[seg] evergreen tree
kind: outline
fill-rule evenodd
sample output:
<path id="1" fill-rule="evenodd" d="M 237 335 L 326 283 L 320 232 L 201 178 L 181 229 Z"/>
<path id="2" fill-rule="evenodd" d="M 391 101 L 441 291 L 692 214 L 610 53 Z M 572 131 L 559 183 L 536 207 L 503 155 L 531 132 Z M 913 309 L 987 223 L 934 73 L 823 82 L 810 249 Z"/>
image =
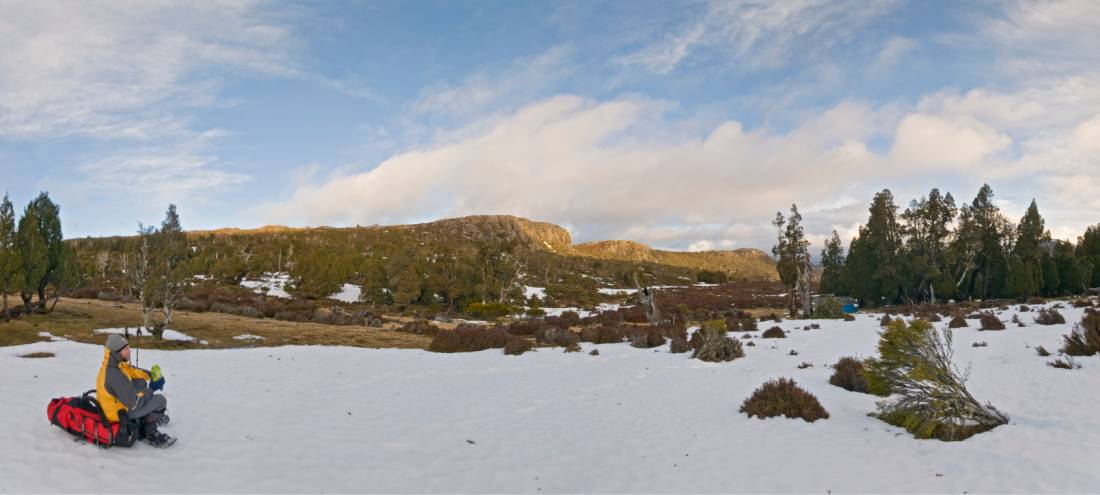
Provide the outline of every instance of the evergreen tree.
<path id="1" fill-rule="evenodd" d="M 784 219 L 782 213 L 778 211 L 773 224 L 777 230 L 777 243 L 772 250 L 775 257 L 780 278 L 787 290 L 789 311 L 793 315 L 797 314 L 798 304 L 798 290 L 801 282 L 806 277 L 804 265 L 808 252 L 809 242 L 805 240 L 804 229 L 802 225 L 802 217 L 797 209 L 797 205 L 792 204 L 789 217 Z M 802 301 L 803 312 L 807 314 L 811 311 L 807 301 Z"/>
<path id="2" fill-rule="evenodd" d="M 1079 238 L 1075 253 L 1077 258 L 1084 263 L 1088 263 L 1092 268 L 1089 272 L 1087 282 L 1088 287 L 1100 287 L 1100 224 L 1087 228 L 1083 236 Z"/>
<path id="3" fill-rule="evenodd" d="M 844 293 L 846 290 L 843 284 L 843 271 L 845 262 L 843 246 L 837 232 L 833 230 L 832 235 L 825 243 L 825 247 L 821 255 L 821 261 L 823 268 L 820 285 L 820 293 Z"/>
<path id="4" fill-rule="evenodd" d="M 1042 270 L 1044 249 L 1050 242 L 1050 234 L 1045 228 L 1045 222 L 1038 211 L 1037 202 L 1033 200 L 1024 216 L 1017 226 L 1015 243 L 1012 253 L 1013 258 L 1020 261 L 1010 263 L 1009 269 L 1010 287 L 1009 295 L 1024 298 L 1040 292 L 1044 285 L 1044 278 Z M 1013 273 L 1018 270 L 1023 273 Z"/>
<path id="5" fill-rule="evenodd" d="M 3 306 L 2 312 L 5 319 L 11 318 L 8 303 L 8 293 L 22 285 L 22 271 L 17 242 L 14 211 L 13 206 L 6 193 L 0 205 L 0 294 L 2 294 Z"/>
<path id="6" fill-rule="evenodd" d="M 897 220 L 897 209 L 892 194 L 887 188 L 876 194 L 869 209 L 869 218 L 867 224 L 860 227 L 858 239 L 853 241 L 848 254 L 846 279 L 850 285 L 852 295 L 869 304 L 878 304 L 896 302 L 901 299 L 904 279 L 901 264 L 902 229 Z"/>
<path id="7" fill-rule="evenodd" d="M 1003 215 L 993 201 L 993 192 L 990 185 L 984 184 L 969 207 L 960 212 L 960 226 L 956 237 L 965 245 L 963 251 L 964 259 L 961 292 L 966 295 L 980 298 L 1003 296 L 1007 272 L 1008 256 L 1014 237 L 1010 222 Z"/>
<path id="8" fill-rule="evenodd" d="M 945 257 L 948 239 L 951 234 L 951 224 L 959 211 L 950 192 L 943 196 L 938 189 L 933 188 L 927 197 L 912 201 L 909 208 L 901 215 L 906 224 L 904 230 L 908 240 L 905 255 L 906 261 L 903 265 L 909 272 L 907 277 L 915 288 L 915 296 L 919 299 L 926 299 L 935 303 L 937 291 L 943 297 L 950 297 L 953 293 L 950 277 L 946 274 Z"/>
<path id="9" fill-rule="evenodd" d="M 40 281 L 46 278 L 48 271 L 48 259 L 46 243 L 39 229 L 38 211 L 28 205 L 18 225 L 16 236 L 16 241 L 18 256 L 21 262 L 20 278 L 22 282 L 20 290 L 25 310 L 29 312 L 32 308 L 33 297 L 37 290 Z M 44 300 L 39 302 L 44 304 Z"/>
<path id="10" fill-rule="evenodd" d="M 1058 272 L 1060 284 L 1058 294 L 1061 295 L 1069 295 L 1084 293 L 1086 282 L 1086 266 L 1079 261 L 1074 255 L 1074 246 L 1068 242 L 1059 240 L 1054 243 L 1053 260 Z"/>

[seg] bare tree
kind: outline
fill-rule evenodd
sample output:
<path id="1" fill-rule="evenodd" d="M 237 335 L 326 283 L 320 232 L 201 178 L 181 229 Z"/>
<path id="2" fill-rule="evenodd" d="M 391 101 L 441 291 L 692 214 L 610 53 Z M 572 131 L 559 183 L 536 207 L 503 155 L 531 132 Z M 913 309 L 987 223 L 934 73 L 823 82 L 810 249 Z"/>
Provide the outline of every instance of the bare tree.
<path id="1" fill-rule="evenodd" d="M 813 267 L 809 252 L 803 249 L 802 258 L 802 262 L 799 267 L 798 282 L 798 287 L 801 299 L 801 303 L 804 317 L 807 318 L 811 317 L 813 313 L 812 300 L 812 285 Z"/>
<path id="2" fill-rule="evenodd" d="M 644 287 L 640 284 L 636 272 L 634 278 L 635 284 L 638 291 L 640 302 L 645 310 L 647 319 L 651 325 L 658 325 L 660 322 L 660 316 L 656 300 L 656 293 L 654 289 L 648 286 Z"/>

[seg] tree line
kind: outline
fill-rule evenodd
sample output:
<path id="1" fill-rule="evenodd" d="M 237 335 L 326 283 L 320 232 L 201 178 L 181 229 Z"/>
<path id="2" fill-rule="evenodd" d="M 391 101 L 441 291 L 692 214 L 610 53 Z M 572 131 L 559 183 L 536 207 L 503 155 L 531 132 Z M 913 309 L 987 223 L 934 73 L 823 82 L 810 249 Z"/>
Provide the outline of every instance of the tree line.
<path id="1" fill-rule="evenodd" d="M 983 185 L 971 202 L 958 205 L 951 194 L 933 188 L 927 195 L 913 201 L 901 212 L 889 188 L 877 193 L 871 202 L 868 219 L 850 243 L 846 255 L 840 237 L 834 229 L 821 254 L 820 292 L 854 297 L 864 305 L 934 302 L 950 299 L 1026 298 L 1080 294 L 1090 287 L 1100 286 L 1100 225 L 1090 226 L 1076 244 L 1052 238 L 1034 199 L 1019 222 L 1009 220 L 993 201 L 994 193 L 990 185 Z M 800 262 L 808 253 L 808 245 L 801 231 L 801 218 L 795 205 L 784 227 L 781 213 L 776 217 L 780 241 L 774 249 L 782 281 L 793 290 L 803 273 Z"/>

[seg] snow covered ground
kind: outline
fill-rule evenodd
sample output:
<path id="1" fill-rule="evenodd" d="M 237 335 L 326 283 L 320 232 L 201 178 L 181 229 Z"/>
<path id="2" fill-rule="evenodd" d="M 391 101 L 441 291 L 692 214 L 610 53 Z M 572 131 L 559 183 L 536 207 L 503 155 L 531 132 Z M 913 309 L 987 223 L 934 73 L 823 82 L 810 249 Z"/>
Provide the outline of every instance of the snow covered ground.
<path id="1" fill-rule="evenodd" d="M 359 302 L 362 290 L 360 286 L 346 283 L 341 285 L 342 286 L 340 291 L 329 296 L 330 299 L 341 301 L 347 303 L 355 303 Z"/>
<path id="2" fill-rule="evenodd" d="M 875 350 L 878 315 L 859 315 L 856 322 L 819 321 L 822 329 L 803 331 L 806 321 L 782 322 L 789 339 L 752 339 L 744 358 L 721 364 L 703 363 L 678 354 L 613 345 L 585 345 L 582 354 L 546 349 L 513 358 L 495 350 L 465 354 L 434 354 L 422 351 L 309 346 L 226 350 L 142 351 L 142 363 L 159 363 L 165 371 L 172 423 L 164 431 L 181 438 L 173 448 L 158 451 L 145 445 L 107 451 L 73 441 L 44 417 L 49 399 L 92 389 L 103 351 L 97 346 L 61 341 L 0 348 L 0 416 L 6 420 L 6 442 L 0 450 L 0 492 L 363 492 L 892 492 L 1094 492 L 1100 488 L 1100 357 L 1081 358 L 1082 370 L 1052 369 L 1033 349 L 1040 344 L 1053 351 L 1083 311 L 1063 309 L 1068 324 L 1045 327 L 1031 323 L 1031 313 L 1021 314 L 1028 327 L 988 333 L 969 328 L 956 330 L 955 352 L 960 367 L 973 362 L 970 392 L 1010 415 L 1010 424 L 959 443 L 921 440 L 868 416 L 876 399 L 828 385 L 829 365 L 844 355 L 870 356 Z M 789 376 L 818 397 L 832 417 L 811 424 L 797 419 L 751 419 L 737 411 L 742 401 L 765 380 Z M 54 352 L 54 358 L 27 359 L 16 356 L 37 351 Z M 797 369 L 804 360 L 814 367 Z M 596 346 L 600 356 L 587 355 Z"/>
<path id="3" fill-rule="evenodd" d="M 288 273 L 266 273 L 257 280 L 245 280 L 241 281 L 240 285 L 245 288 L 249 288 L 258 294 L 265 294 L 269 296 L 289 299 L 293 297 L 284 289 L 291 279 Z"/>
<path id="4" fill-rule="evenodd" d="M 197 340 L 191 336 L 175 330 L 165 329 L 162 335 L 164 340 L 175 341 L 193 342 Z M 125 334 L 134 335 L 136 330 L 135 329 L 113 328 L 95 329 L 93 333 L 100 334 Z M 144 333 L 144 337 L 151 338 L 148 333 Z M 205 341 L 201 341 L 201 343 L 206 343 Z"/>

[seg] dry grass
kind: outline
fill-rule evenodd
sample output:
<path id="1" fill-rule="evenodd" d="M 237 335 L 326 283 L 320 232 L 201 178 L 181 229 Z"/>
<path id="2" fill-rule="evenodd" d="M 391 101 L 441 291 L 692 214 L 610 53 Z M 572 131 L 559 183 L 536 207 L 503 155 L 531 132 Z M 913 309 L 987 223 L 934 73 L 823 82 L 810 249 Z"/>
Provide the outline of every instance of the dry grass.
<path id="1" fill-rule="evenodd" d="M 19 355 L 19 357 L 24 358 L 32 358 L 30 359 L 39 358 L 50 358 L 55 357 L 55 354 L 48 352 L 34 352 L 31 353 Z"/>
<path id="2" fill-rule="evenodd" d="M 332 345 L 374 348 L 406 348 L 425 349 L 431 341 L 429 337 L 396 331 L 397 327 L 406 322 L 388 323 L 382 329 L 363 326 L 338 326 L 252 318 L 216 313 L 177 312 L 171 327 L 197 339 L 208 341 L 208 345 L 189 342 L 167 341 L 156 342 L 147 336 L 131 341 L 132 345 L 144 348 L 173 349 L 254 347 L 256 342 L 234 340 L 234 335 L 249 334 L 263 337 L 262 346 L 303 345 Z M 41 331 L 79 342 L 102 344 L 107 336 L 92 331 L 102 328 L 136 327 L 140 321 L 139 305 L 96 300 L 62 298 L 53 313 L 43 315 L 33 314 L 7 322 L 0 322 L 0 347 L 49 340 L 38 335 Z M 455 326 L 438 324 L 442 329 Z"/>

